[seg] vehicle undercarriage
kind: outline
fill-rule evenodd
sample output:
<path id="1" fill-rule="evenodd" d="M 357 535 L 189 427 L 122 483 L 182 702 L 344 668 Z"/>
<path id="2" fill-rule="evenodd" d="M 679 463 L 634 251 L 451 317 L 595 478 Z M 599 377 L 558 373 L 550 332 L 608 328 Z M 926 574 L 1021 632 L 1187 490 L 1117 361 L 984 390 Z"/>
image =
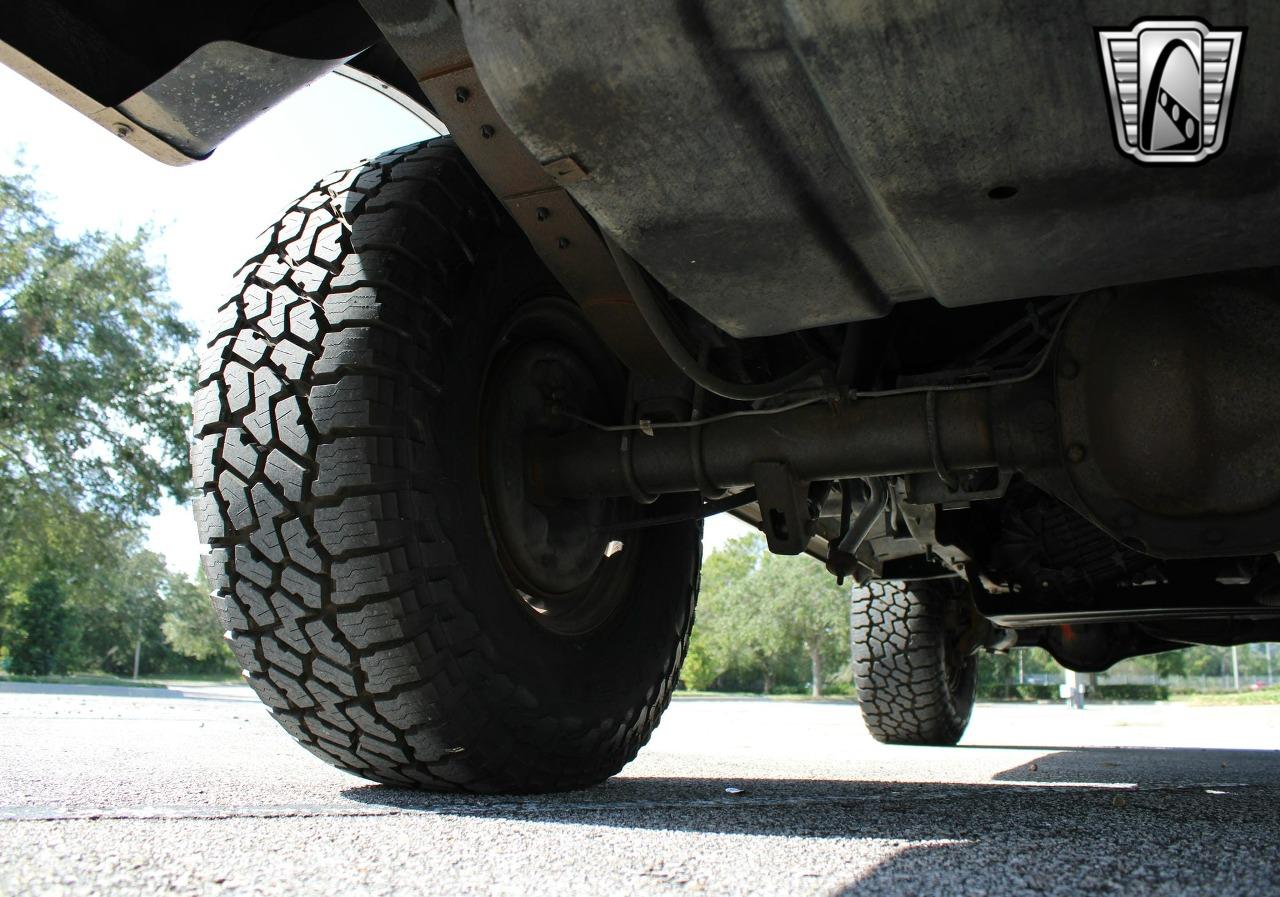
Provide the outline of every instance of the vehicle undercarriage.
<path id="1" fill-rule="evenodd" d="M 635 753 L 674 687 L 692 615 L 699 520 L 728 511 L 760 528 L 772 552 L 812 555 L 861 589 L 872 642 L 884 607 L 927 607 L 942 692 L 964 690 L 977 651 L 1042 646 L 1070 670 L 1100 671 L 1125 658 L 1197 644 L 1235 645 L 1280 637 L 1280 256 L 1274 71 L 1280 9 L 1254 2 L 1230 7 L 1248 31 L 1254 77 L 1237 97 L 1230 149 L 1203 167 L 1137 167 L 1112 147 L 1092 30 L 1135 18 L 1124 5 L 962 4 L 503 2 L 233 2 L 203 13 L 156 8 L 134 20 L 105 3 L 25 2 L 0 30 L 4 60 L 164 162 L 196 161 L 256 114 L 318 75 L 340 67 L 448 131 L 451 138 L 399 151 L 323 182 L 279 223 L 206 351 L 193 456 L 218 603 L 251 682 L 298 739 L 325 758 L 381 780 L 492 790 L 554 789 L 597 780 Z M 648 679 L 612 685 L 619 697 L 607 709 L 569 683 L 625 644 Z M 514 657 L 545 641 L 541 662 L 566 678 L 519 684 L 519 671 L 472 668 L 475 657 Z M 968 718 L 958 703 L 946 728 L 884 730 L 884 740 L 955 742 Z M 633 596 L 681 594 L 667 609 L 632 609 Z M 479 581 L 520 614 L 465 597 Z M 537 741 L 540 750 L 516 762 L 494 744 Z M 868 694 L 879 680 L 892 658 L 866 657 Z M 95 59 L 129 59 L 106 79 Z M 487 709 L 460 712 L 468 688 Z M 75 40 L 51 42 L 49 20 Z M 343 616 L 363 612 L 354 637 Z"/>

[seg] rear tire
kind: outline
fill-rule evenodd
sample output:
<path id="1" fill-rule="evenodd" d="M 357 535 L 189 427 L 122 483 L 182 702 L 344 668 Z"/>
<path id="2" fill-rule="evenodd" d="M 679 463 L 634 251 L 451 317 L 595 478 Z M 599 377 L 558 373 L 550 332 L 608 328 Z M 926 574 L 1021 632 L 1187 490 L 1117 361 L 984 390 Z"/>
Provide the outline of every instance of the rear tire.
<path id="1" fill-rule="evenodd" d="M 854 673 L 858 697 L 866 726 L 875 739 L 885 744 L 954 745 L 961 739 L 975 703 L 977 656 L 958 654 L 947 622 L 956 600 L 940 588 L 921 583 L 909 588 L 903 582 L 873 581 L 855 591 L 852 617 Z"/>
<path id="2" fill-rule="evenodd" d="M 286 730 L 324 761 L 377 781 L 442 790 L 529 792 L 584 787 L 616 773 L 648 738 L 668 702 L 687 645 L 700 565 L 700 524 L 678 524 L 627 537 L 623 551 L 606 559 L 599 529 L 577 526 L 569 562 L 544 525 L 539 543 L 500 550 L 498 532 L 521 532 L 518 500 L 491 492 L 523 476 L 494 477 L 488 409 L 501 405 L 507 434 L 523 424 L 510 413 L 511 389 L 494 399 L 485 392 L 489 373 L 520 363 L 544 366 L 547 352 L 590 372 L 591 414 L 616 415 L 625 373 L 583 324 L 518 231 L 448 138 L 398 150 L 322 181 L 276 224 L 265 250 L 241 269 L 241 285 L 203 353 L 193 452 L 200 537 L 210 545 L 206 568 L 233 649 L 251 685 Z M 510 557 L 540 559 L 573 589 L 538 604 L 507 564 Z M 599 520 L 606 509 L 560 508 L 560 519 Z M 532 341 L 515 361 L 504 360 L 524 338 L 510 328 L 518 318 Z"/>

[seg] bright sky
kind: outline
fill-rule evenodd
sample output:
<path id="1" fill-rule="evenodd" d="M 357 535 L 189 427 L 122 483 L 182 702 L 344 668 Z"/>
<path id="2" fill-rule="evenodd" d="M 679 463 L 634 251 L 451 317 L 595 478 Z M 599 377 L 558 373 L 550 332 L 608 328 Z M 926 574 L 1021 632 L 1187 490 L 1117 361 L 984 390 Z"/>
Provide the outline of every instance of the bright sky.
<path id="1" fill-rule="evenodd" d="M 154 256 L 166 266 L 172 297 L 203 333 L 218 306 L 227 296 L 231 276 L 257 248 L 259 234 L 320 177 L 388 149 L 433 136 L 426 125 L 383 96 L 339 76 L 327 76 L 275 108 L 224 143 L 209 160 L 175 169 L 150 159 L 13 72 L 0 65 L 0 119 L 6 126 L 0 134 L 0 170 L 10 171 L 19 152 L 48 200 L 47 209 L 68 235 L 91 229 L 128 233 L 149 222 L 158 227 Z M 201 548 L 190 509 L 170 503 L 150 522 L 150 548 L 164 555 L 172 569 L 189 573 L 196 569 Z M 707 523 L 706 544 L 709 550 L 748 528 L 723 514 Z"/>

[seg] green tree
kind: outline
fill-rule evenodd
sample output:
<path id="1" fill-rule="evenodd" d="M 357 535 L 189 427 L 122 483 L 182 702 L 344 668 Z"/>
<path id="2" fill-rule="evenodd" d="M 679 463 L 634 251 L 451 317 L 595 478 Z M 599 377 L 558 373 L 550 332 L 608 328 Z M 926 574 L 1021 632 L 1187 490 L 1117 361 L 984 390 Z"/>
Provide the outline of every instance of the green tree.
<path id="1" fill-rule="evenodd" d="M 93 231 L 74 239 L 63 238 L 43 210 L 26 174 L 0 178 L 0 510 L 0 538 L 12 537 L 20 523 L 10 511 L 17 496 L 29 491 L 66 496 L 79 508 L 92 508 L 124 523 L 152 510 L 163 495 L 182 496 L 187 490 L 186 435 L 188 412 L 181 392 L 191 373 L 189 346 L 195 335 L 166 297 L 163 273 L 145 259 L 146 231 L 126 239 Z"/>
<path id="2" fill-rule="evenodd" d="M 778 614 L 782 610 L 767 591 L 761 589 L 759 577 L 754 573 L 745 579 L 728 605 L 722 634 L 729 642 L 729 655 L 738 665 L 759 671 L 762 680 L 761 689 L 764 694 L 771 694 L 793 665 L 798 645 L 790 639 L 785 622 Z"/>
<path id="3" fill-rule="evenodd" d="M 1162 677 L 1186 675 L 1186 656 L 1184 650 L 1174 650 L 1159 653 L 1153 656 L 1156 674 Z"/>
<path id="4" fill-rule="evenodd" d="M 209 598 L 209 589 L 201 572 L 195 582 L 184 576 L 170 575 L 166 584 L 164 617 L 161 628 L 169 645 L 175 652 L 198 661 L 221 658 L 230 666 L 232 656 L 223 636 L 223 627 Z"/>
<path id="5" fill-rule="evenodd" d="M 816 561 L 808 557 L 785 557 L 769 554 L 763 558 L 750 587 L 760 593 L 758 600 L 761 607 L 777 615 L 783 645 L 801 646 L 809 663 L 809 685 L 812 696 L 820 696 L 826 683 L 826 671 L 848 646 L 850 589 L 837 585 L 835 579 Z"/>
<path id="6" fill-rule="evenodd" d="M 132 675 L 136 664 L 139 673 L 146 674 L 164 668 L 171 653 L 162 630 L 165 609 L 165 589 L 170 574 L 159 555 L 142 548 L 136 534 L 126 533 L 113 540 L 110 551 L 116 562 L 94 567 L 77 580 L 70 599 L 76 623 L 69 645 L 79 660 L 79 668 L 100 670 L 121 675 Z"/>
<path id="7" fill-rule="evenodd" d="M 1230 649 L 1211 645 L 1198 645 L 1182 650 L 1184 666 L 1187 675 L 1200 676 L 1213 676 L 1228 675 L 1230 671 Z"/>
<path id="8" fill-rule="evenodd" d="M 73 571 L 109 561 L 102 552 L 98 533 L 112 531 L 111 522 L 90 512 L 82 512 L 73 504 L 58 495 L 25 492 L 15 496 L 7 508 L 0 510 L 0 517 L 9 516 L 22 523 L 14 532 L 0 534 L 0 645 L 11 647 L 20 634 L 14 619 L 27 588 L 39 579 L 50 577 L 65 585 L 77 575 Z"/>
<path id="9" fill-rule="evenodd" d="M 696 691 L 709 690 L 713 688 L 720 673 L 716 665 L 716 658 L 709 649 L 705 639 L 697 636 L 697 628 L 691 637 L 681 669 L 680 676 L 685 688 Z"/>
<path id="10" fill-rule="evenodd" d="M 739 591 L 742 584 L 755 568 L 764 544 L 758 536 L 752 534 L 734 539 L 705 558 L 701 573 L 701 584 L 694 627 L 682 674 L 687 687 L 698 690 L 716 688 L 734 668 L 741 665 L 744 649 L 733 633 Z"/>
<path id="11" fill-rule="evenodd" d="M 697 619 L 682 677 L 689 688 L 733 687 L 753 683 L 766 693 L 807 683 L 812 694 L 821 694 L 829 678 L 827 671 L 838 666 L 847 646 L 849 595 L 812 558 L 782 558 L 766 553 L 763 540 L 756 534 L 736 538 L 708 556 L 703 566 Z"/>
<path id="12" fill-rule="evenodd" d="M 61 655 L 67 614 L 62 589 L 59 583 L 51 577 L 43 577 L 34 582 L 26 591 L 24 599 L 18 604 L 13 627 L 17 636 L 8 647 L 9 670 L 15 674 L 36 675 L 48 675 L 62 670 Z"/>
<path id="13" fill-rule="evenodd" d="M 183 497 L 189 476 L 186 458 L 187 394 L 192 365 L 188 348 L 195 335 L 164 296 L 164 274 L 146 260 L 146 231 L 125 238 L 94 232 L 70 239 L 62 234 L 44 210 L 27 174 L 0 175 L 0 641 L 11 656 L 21 652 L 20 606 L 36 582 L 55 581 L 65 599 L 66 623 L 59 658 L 73 666 L 99 661 L 106 632 L 136 624 L 136 609 L 111 590 L 122 586 L 121 570 L 137 567 L 138 522 L 164 495 Z M 158 621 L 153 634 L 163 647 Z"/>
<path id="14" fill-rule="evenodd" d="M 696 662 L 705 656 L 705 677 L 714 672 L 711 681 L 722 681 L 735 671 L 759 674 L 763 693 L 771 693 L 796 646 L 788 641 L 783 621 L 779 619 L 768 593 L 758 588 L 758 575 L 765 544 L 758 535 L 752 534 L 729 541 L 722 549 L 712 553 L 704 562 L 694 645 Z"/>

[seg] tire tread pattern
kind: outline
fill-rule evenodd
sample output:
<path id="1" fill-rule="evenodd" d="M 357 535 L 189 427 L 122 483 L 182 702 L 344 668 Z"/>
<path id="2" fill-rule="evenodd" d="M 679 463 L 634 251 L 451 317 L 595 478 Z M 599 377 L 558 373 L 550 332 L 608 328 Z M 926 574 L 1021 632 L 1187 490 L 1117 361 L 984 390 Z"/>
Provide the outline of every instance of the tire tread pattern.
<path id="1" fill-rule="evenodd" d="M 614 717 L 584 721 L 574 708 L 541 705 L 504 661 L 469 611 L 467 573 L 441 519 L 452 484 L 440 438 L 400 411 L 440 397 L 459 298 L 466 296 L 490 247 L 519 233 L 447 137 L 393 151 L 322 180 L 272 227 L 263 249 L 240 270 L 235 295 L 222 307 L 201 358 L 192 457 L 198 495 L 194 505 L 215 605 L 249 684 L 288 732 L 320 759 L 374 780 L 439 790 L 536 791 L 583 787 L 615 773 L 645 742 L 670 698 L 687 644 L 698 565 L 692 564 L 670 643 L 653 651 L 653 674 L 646 695 Z"/>
<path id="2" fill-rule="evenodd" d="M 872 581 L 855 590 L 851 615 L 855 685 L 865 723 L 872 736 L 881 743 L 949 745 L 959 742 L 972 712 L 977 659 L 967 658 L 958 691 L 953 695 L 946 670 L 946 596 L 922 586 L 912 589 L 897 581 Z"/>

